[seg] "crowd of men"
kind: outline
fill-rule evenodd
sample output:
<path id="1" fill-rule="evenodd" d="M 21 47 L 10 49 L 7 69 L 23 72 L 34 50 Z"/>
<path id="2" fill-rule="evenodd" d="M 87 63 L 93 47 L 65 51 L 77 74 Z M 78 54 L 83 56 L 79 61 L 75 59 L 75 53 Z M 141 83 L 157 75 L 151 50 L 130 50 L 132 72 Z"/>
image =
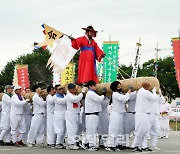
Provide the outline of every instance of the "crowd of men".
<path id="1" fill-rule="evenodd" d="M 18 147 L 22 146 L 35 147 L 45 147 L 46 143 L 48 148 L 67 149 L 76 150 L 83 148 L 84 150 L 95 151 L 100 148 L 104 148 L 108 151 L 120 151 L 124 149 L 130 149 L 135 152 L 158 150 L 157 143 L 158 138 L 168 138 L 169 126 L 168 116 L 171 112 L 170 106 L 166 99 L 162 96 L 161 91 L 156 89 L 156 87 L 153 88 L 148 81 L 143 82 L 142 87 L 137 91 L 133 91 L 133 87 L 129 85 L 127 93 L 123 93 L 120 81 L 115 81 L 111 83 L 110 88 L 113 92 L 111 97 L 107 96 L 107 90 L 104 86 L 100 96 L 96 92 L 96 81 L 91 80 L 87 84 L 88 90 L 87 94 L 84 86 L 81 93 L 77 94 L 77 90 L 76 85 L 72 83 L 68 84 L 68 90 L 65 96 L 64 86 L 59 85 L 47 87 L 48 96 L 44 99 L 40 96 L 41 90 L 39 85 L 33 86 L 32 91 L 35 93 L 31 101 L 22 97 L 22 89 L 19 85 L 14 87 L 9 85 L 5 86 L 5 93 L 2 98 L 1 107 L 0 134 L 0 146 L 13 145 Z M 133 133 L 134 139 L 131 147 L 129 144 L 129 138 Z M 151 147 L 147 147 L 148 137 L 151 141 Z M 30 94 L 31 90 L 28 87 L 25 92 Z"/>

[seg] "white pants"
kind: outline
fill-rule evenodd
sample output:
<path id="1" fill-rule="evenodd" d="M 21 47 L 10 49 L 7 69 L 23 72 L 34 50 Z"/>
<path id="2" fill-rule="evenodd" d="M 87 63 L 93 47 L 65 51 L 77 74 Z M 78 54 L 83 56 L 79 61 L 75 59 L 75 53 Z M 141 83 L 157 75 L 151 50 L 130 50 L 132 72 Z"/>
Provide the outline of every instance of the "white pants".
<path id="1" fill-rule="evenodd" d="M 56 136 L 54 130 L 54 113 L 50 113 L 48 114 L 47 115 L 47 125 L 46 123 L 47 129 L 47 144 L 52 145 L 50 144 L 55 144 L 55 138 Z"/>
<path id="2" fill-rule="evenodd" d="M 26 131 L 23 135 L 23 142 L 26 143 L 27 142 L 27 138 L 30 128 L 32 117 L 32 115 L 30 114 L 24 114 L 24 116 L 26 124 Z"/>
<path id="3" fill-rule="evenodd" d="M 10 130 L 10 113 L 2 112 L 1 119 L 1 126 L 0 124 L 1 130 Z"/>
<path id="4" fill-rule="evenodd" d="M 109 125 L 109 129 L 108 133 L 109 137 L 108 142 L 108 147 L 115 147 L 120 144 L 121 144 L 120 139 L 122 134 L 124 134 L 123 121 L 123 115 L 122 113 L 118 113 L 113 111 L 111 111 Z"/>
<path id="5" fill-rule="evenodd" d="M 160 120 L 160 136 L 168 136 L 169 134 L 169 128 L 170 130 L 169 123 L 169 116 L 166 116 L 162 117 L 161 115 Z"/>
<path id="6" fill-rule="evenodd" d="M 27 143 L 29 143 L 33 144 L 35 141 L 35 139 L 37 144 L 42 144 L 44 142 L 45 126 L 45 118 L 44 114 L 35 114 L 32 118 L 30 129 L 28 135 Z"/>
<path id="7" fill-rule="evenodd" d="M 23 115 L 24 114 L 10 114 L 10 121 L 11 129 L 12 141 L 14 144 L 17 140 L 18 141 L 22 140 L 23 135 L 26 131 L 26 124 L 25 119 Z M 18 134 L 18 139 L 17 137 Z"/>
<path id="8" fill-rule="evenodd" d="M 2 112 L 1 113 L 1 121 L 0 126 L 2 131 L 1 132 L 0 136 L 0 140 L 3 140 L 6 135 L 6 142 L 10 142 L 11 135 L 10 134 L 10 113 Z"/>
<path id="9" fill-rule="evenodd" d="M 65 136 L 66 130 L 66 124 L 65 115 L 65 111 L 64 113 L 60 113 L 57 111 L 55 111 L 54 114 L 54 131 L 56 135 L 56 144 L 63 144 Z"/>
<path id="10" fill-rule="evenodd" d="M 132 147 L 146 148 L 147 147 L 143 147 L 142 144 L 146 145 L 150 130 L 150 121 L 149 116 L 150 116 L 149 114 L 141 113 L 136 113 L 135 116 L 135 137 L 133 142 Z"/>
<path id="11" fill-rule="evenodd" d="M 88 142 L 90 147 L 93 147 L 91 146 L 95 147 L 97 146 L 96 143 L 97 143 L 97 139 L 96 135 L 98 126 L 99 118 L 99 116 L 97 115 L 91 114 L 93 115 L 86 115 L 86 136 L 87 142 Z"/>
<path id="12" fill-rule="evenodd" d="M 159 115 L 154 115 L 153 120 L 151 123 L 150 133 L 151 135 L 151 145 L 153 148 L 157 146 L 158 134 L 159 136 L 160 128 L 160 124 Z"/>
<path id="13" fill-rule="evenodd" d="M 66 111 L 65 120 L 66 118 L 66 124 L 68 139 L 68 144 L 76 144 L 74 143 L 78 142 L 77 137 L 78 137 L 78 133 L 80 121 L 80 114 L 78 113 L 73 113 L 69 111 Z"/>

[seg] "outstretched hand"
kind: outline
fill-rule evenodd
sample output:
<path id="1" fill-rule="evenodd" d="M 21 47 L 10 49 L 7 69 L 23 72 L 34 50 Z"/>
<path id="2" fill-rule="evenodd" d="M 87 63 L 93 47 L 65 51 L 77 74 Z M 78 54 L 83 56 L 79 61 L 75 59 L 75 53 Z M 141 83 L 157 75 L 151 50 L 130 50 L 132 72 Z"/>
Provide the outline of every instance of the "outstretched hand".
<path id="1" fill-rule="evenodd" d="M 103 54 L 102 57 L 103 58 L 107 55 L 105 54 Z"/>

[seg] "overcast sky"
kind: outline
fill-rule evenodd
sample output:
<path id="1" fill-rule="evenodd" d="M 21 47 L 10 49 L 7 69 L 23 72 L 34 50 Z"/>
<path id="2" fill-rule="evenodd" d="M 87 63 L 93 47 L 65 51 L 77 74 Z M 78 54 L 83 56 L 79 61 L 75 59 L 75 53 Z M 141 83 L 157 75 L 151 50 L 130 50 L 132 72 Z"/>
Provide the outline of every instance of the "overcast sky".
<path id="1" fill-rule="evenodd" d="M 146 61 L 155 57 L 154 49 L 156 46 L 157 41 L 161 50 L 159 54 L 162 58 L 172 54 L 172 50 L 163 50 L 166 49 L 171 49 L 171 38 L 178 36 L 178 28 L 180 28 L 180 0 L 0 0 L 0 70 L 9 61 L 23 54 L 31 53 L 33 49 L 31 46 L 34 42 L 44 42 L 44 35 L 42 31 L 41 23 L 45 23 L 65 33 L 74 35 L 72 37 L 78 37 L 84 35 L 84 32 L 81 28 L 92 24 L 94 28 L 99 31 L 96 40 L 100 47 L 102 47 L 102 41 L 109 41 L 109 33 L 111 36 L 111 40 L 119 41 L 120 47 L 120 63 L 128 65 L 134 61 L 135 57 L 135 50 L 136 44 L 141 36 L 142 44 L 141 51 L 143 52 L 140 59 L 141 64 Z"/>

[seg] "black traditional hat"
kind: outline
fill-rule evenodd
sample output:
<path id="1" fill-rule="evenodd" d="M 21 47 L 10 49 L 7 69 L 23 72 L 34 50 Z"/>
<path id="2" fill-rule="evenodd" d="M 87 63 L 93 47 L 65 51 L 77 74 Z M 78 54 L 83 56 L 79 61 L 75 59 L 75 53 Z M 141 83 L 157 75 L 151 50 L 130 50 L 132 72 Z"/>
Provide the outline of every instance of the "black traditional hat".
<path id="1" fill-rule="evenodd" d="M 99 31 L 94 30 L 93 26 L 89 26 L 86 28 L 81 28 L 84 30 L 88 31 L 92 31 L 96 33 Z"/>

